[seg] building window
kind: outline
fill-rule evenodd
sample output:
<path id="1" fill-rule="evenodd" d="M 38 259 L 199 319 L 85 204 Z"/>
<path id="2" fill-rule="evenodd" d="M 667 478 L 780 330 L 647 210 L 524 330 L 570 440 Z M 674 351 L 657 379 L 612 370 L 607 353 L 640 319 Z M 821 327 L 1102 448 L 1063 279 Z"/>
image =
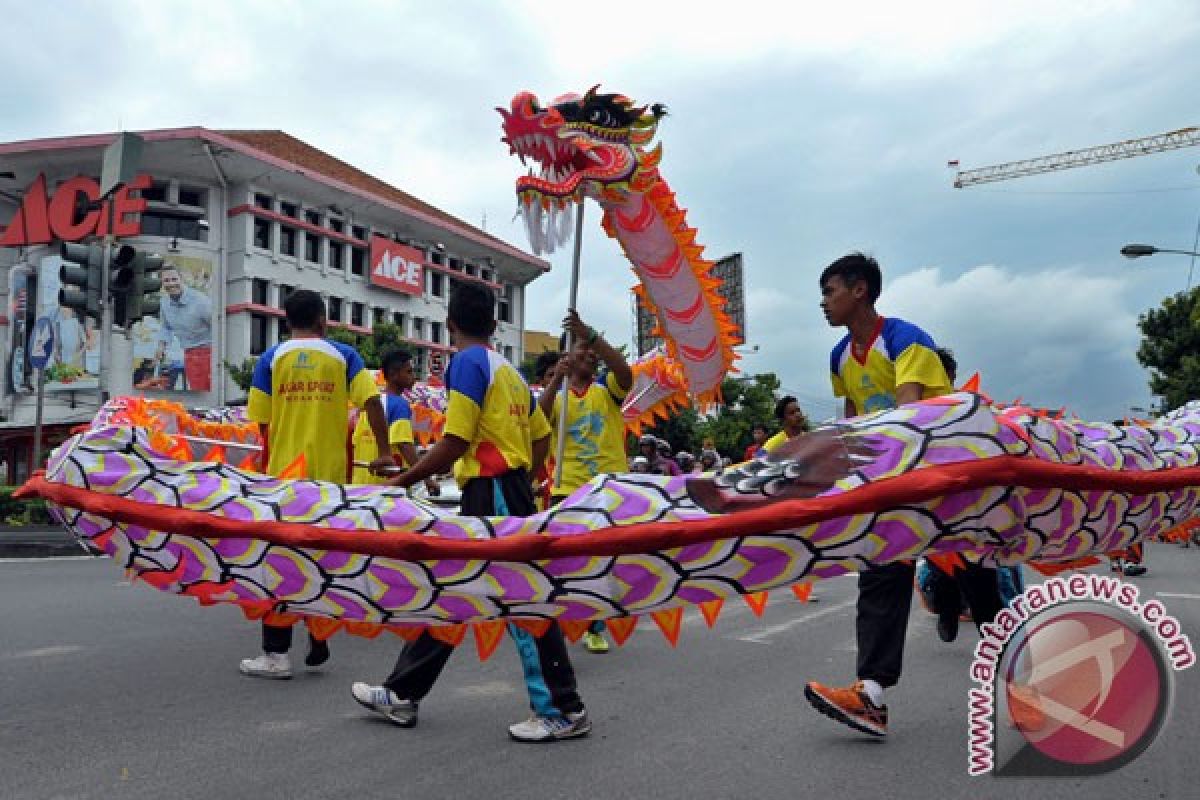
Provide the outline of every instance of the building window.
<path id="1" fill-rule="evenodd" d="M 269 210 L 273 210 L 274 206 L 272 196 L 260 193 L 256 193 L 254 197 L 256 206 L 262 209 Z"/>
<path id="2" fill-rule="evenodd" d="M 372 326 L 379 326 L 385 324 L 385 309 L 376 307 L 372 311 Z"/>
<path id="3" fill-rule="evenodd" d="M 207 208 L 207 190 L 199 187 L 192 187 L 180 186 L 178 196 L 178 203 L 182 205 L 200 208 Z"/>
<path id="4" fill-rule="evenodd" d="M 280 207 L 280 213 L 285 216 L 295 218 L 297 217 L 297 205 L 293 203 L 281 202 Z"/>
<path id="5" fill-rule="evenodd" d="M 268 319 L 267 315 L 251 314 L 251 330 L 250 355 L 261 355 L 268 348 Z"/>
<path id="6" fill-rule="evenodd" d="M 365 273 L 365 269 L 368 252 L 364 248 L 351 247 L 351 271 L 353 275 L 362 277 Z"/>
<path id="7" fill-rule="evenodd" d="M 467 262 L 465 265 L 465 271 L 468 276 L 477 276 L 478 271 L 476 265 L 472 263 Z"/>
<path id="8" fill-rule="evenodd" d="M 305 260 L 314 263 L 319 263 L 319 248 L 320 238 L 315 234 L 305 232 Z"/>
<path id="9" fill-rule="evenodd" d="M 430 326 L 430 341 L 437 343 L 442 343 L 442 323 L 437 321 L 431 321 Z"/>
<path id="10" fill-rule="evenodd" d="M 483 281 L 491 282 L 493 276 L 492 271 L 486 268 L 480 269 L 480 276 Z"/>
<path id="11" fill-rule="evenodd" d="M 412 322 L 412 329 L 411 338 L 420 340 L 424 340 L 424 319 L 419 317 L 413 317 Z"/>
<path id="12" fill-rule="evenodd" d="M 286 341 L 290 335 L 290 331 L 286 319 L 281 317 L 276 319 L 277 325 L 277 341 L 280 342 Z"/>
<path id="13" fill-rule="evenodd" d="M 429 275 L 429 291 L 432 296 L 440 298 L 445 296 L 444 287 L 445 289 L 445 275 L 431 270 L 426 273 Z"/>
<path id="14" fill-rule="evenodd" d="M 306 222 L 312 225 L 321 226 L 321 218 L 318 212 L 309 210 L 305 212 L 304 217 Z"/>
<path id="15" fill-rule="evenodd" d="M 446 259 L 443 253 L 437 251 L 433 251 L 426 254 L 429 262 L 435 265 L 444 266 L 446 263 Z"/>
<path id="16" fill-rule="evenodd" d="M 506 360 L 510 362 L 514 361 L 513 360 L 514 352 L 512 345 L 505 345 L 503 348 L 503 354 Z"/>
<path id="17" fill-rule="evenodd" d="M 155 182 L 148 188 L 140 190 L 140 194 L 141 198 L 148 201 L 167 202 L 168 198 L 168 184 L 159 182 Z"/>
<path id="18" fill-rule="evenodd" d="M 342 311 L 342 299 L 335 297 L 330 297 L 328 301 L 328 316 L 331 321 L 341 321 Z"/>
<path id="19" fill-rule="evenodd" d="M 268 304 L 268 292 L 269 284 L 267 280 L 258 278 L 253 278 L 252 283 L 251 302 L 255 304 L 264 306 Z"/>
<path id="20" fill-rule="evenodd" d="M 364 304 L 356 302 L 351 304 L 351 316 L 350 323 L 355 326 L 359 327 L 363 327 L 364 323 Z"/>
<path id="21" fill-rule="evenodd" d="M 328 244 L 329 262 L 329 266 L 339 270 L 344 269 L 342 255 L 343 247 L 340 243 L 330 240 Z"/>
<path id="22" fill-rule="evenodd" d="M 462 271 L 463 267 L 463 262 L 459 259 L 451 256 L 448 260 L 448 265 L 451 270 Z"/>
<path id="23" fill-rule="evenodd" d="M 341 219 L 331 218 L 328 221 L 328 227 L 334 231 L 340 233 L 344 232 L 344 223 Z"/>
<path id="24" fill-rule="evenodd" d="M 283 255 L 292 256 L 296 256 L 296 229 L 285 226 L 280 226 L 280 251 Z"/>
<path id="25" fill-rule="evenodd" d="M 497 312 L 497 320 L 507 323 L 512 323 L 512 306 L 510 298 L 511 293 L 509 284 L 504 284 L 498 295 Z"/>
<path id="26" fill-rule="evenodd" d="M 255 217 L 254 221 L 253 242 L 255 247 L 269 250 L 272 248 L 271 237 L 272 223 L 268 220 Z"/>
<path id="27" fill-rule="evenodd" d="M 360 241 L 365 241 L 367 238 L 367 229 L 363 226 L 356 226 L 352 226 L 352 234 L 354 238 Z"/>
<path id="28" fill-rule="evenodd" d="M 197 241 L 207 241 L 207 232 L 201 228 L 198 218 L 190 214 L 183 214 L 156 210 L 143 212 L 141 216 L 141 235 L 185 239 Z"/>
<path id="29" fill-rule="evenodd" d="M 403 312 L 393 312 L 392 316 L 393 324 L 400 328 L 402 335 L 406 335 L 405 332 L 406 314 Z"/>
<path id="30" fill-rule="evenodd" d="M 279 307 L 282 308 L 287 299 L 294 290 L 292 285 L 281 284 L 279 287 Z"/>

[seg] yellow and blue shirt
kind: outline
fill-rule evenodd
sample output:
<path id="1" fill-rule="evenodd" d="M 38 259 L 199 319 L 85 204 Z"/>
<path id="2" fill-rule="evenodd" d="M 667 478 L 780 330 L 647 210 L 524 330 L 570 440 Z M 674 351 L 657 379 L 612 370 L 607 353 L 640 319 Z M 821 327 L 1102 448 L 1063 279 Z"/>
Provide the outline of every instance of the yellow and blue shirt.
<path id="1" fill-rule="evenodd" d="M 455 436 L 468 442 L 468 450 L 455 464 L 455 477 L 461 487 L 474 477 L 496 477 L 517 469 L 530 469 L 532 465 L 532 443 L 551 434 L 545 416 L 535 402 L 531 391 L 519 373 L 503 356 L 486 347 L 474 345 L 455 354 L 451 360 L 445 378 L 448 396 L 444 434 Z"/>
<path id="2" fill-rule="evenodd" d="M 402 444 L 413 443 L 412 412 L 408 401 L 400 395 L 387 394 L 382 397 L 389 434 L 389 441 L 394 451 Z M 353 456 L 355 461 L 368 463 L 376 459 L 377 455 L 375 439 L 368 420 L 365 414 L 359 414 L 351 439 Z M 355 466 L 352 471 L 351 483 L 356 484 L 382 485 L 387 483 L 388 477 L 374 476 L 368 468 Z"/>
<path id="3" fill-rule="evenodd" d="M 566 496 L 596 475 L 626 472 L 628 468 L 625 450 L 625 425 L 620 406 L 629 390 L 620 387 L 614 375 L 610 371 L 604 378 L 591 384 L 584 393 L 568 390 L 566 439 L 561 484 L 553 490 L 554 496 Z M 557 421 L 561 411 L 562 393 L 558 392 L 554 399 L 551 422 L 552 436 L 552 452 L 557 453 Z"/>
<path id="4" fill-rule="evenodd" d="M 899 319 L 880 317 L 880 323 L 864 358 L 854 354 L 849 333 L 832 349 L 830 364 L 834 396 L 845 397 L 853 402 L 858 414 L 865 414 L 896 407 L 896 387 L 908 383 L 920 383 L 923 387 L 922 398 L 935 397 L 952 391 L 949 379 L 936 352 L 936 346 L 932 338 L 919 327 Z"/>
<path id="5" fill-rule="evenodd" d="M 348 403 L 361 408 L 378 390 L 358 353 L 350 346 L 321 338 L 295 338 L 270 348 L 257 360 L 248 399 L 247 416 L 251 421 L 266 424 L 268 431 L 268 474 L 279 475 L 303 453 L 305 460 L 305 476 L 310 479 L 344 483 L 347 475 L 346 412 Z"/>

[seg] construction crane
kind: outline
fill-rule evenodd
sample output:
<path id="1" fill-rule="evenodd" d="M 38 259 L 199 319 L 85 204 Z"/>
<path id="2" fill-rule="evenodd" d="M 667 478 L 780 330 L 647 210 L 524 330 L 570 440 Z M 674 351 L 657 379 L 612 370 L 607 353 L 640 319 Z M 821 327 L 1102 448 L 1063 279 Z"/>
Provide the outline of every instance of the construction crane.
<path id="1" fill-rule="evenodd" d="M 1191 127 L 1157 135 L 1061 153 L 956 172 L 953 185 L 958 188 L 1038 174 L 1063 170 L 1200 145 L 1200 128 Z M 958 169 L 959 161 L 949 161 L 948 166 Z"/>

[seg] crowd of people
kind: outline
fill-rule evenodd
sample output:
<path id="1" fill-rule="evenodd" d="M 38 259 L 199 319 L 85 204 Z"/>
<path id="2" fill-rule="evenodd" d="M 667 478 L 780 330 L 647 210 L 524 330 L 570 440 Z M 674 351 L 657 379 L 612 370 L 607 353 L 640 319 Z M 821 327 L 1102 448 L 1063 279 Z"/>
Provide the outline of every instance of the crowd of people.
<path id="1" fill-rule="evenodd" d="M 462 514 L 526 516 L 557 503 L 597 475 L 626 471 L 671 476 L 716 470 L 728 462 L 712 447 L 674 452 L 668 442 L 647 432 L 637 439 L 636 452 L 628 454 L 621 404 L 633 385 L 632 371 L 624 356 L 572 309 L 567 312 L 559 353 L 546 354 L 537 363 L 538 397 L 513 365 L 488 345 L 496 325 L 494 296 L 487 287 L 459 283 L 450 298 L 447 325 L 457 349 L 445 375 L 448 400 L 443 438 L 421 456 L 412 447 L 411 411 L 400 395 L 413 381 L 410 359 L 400 353 L 384 358 L 385 393 L 382 398 L 353 348 L 327 340 L 325 310 L 320 296 L 306 289 L 292 293 L 284 305 L 292 338 L 268 350 L 256 365 L 247 414 L 263 428 L 265 471 L 276 475 L 303 455 L 309 477 L 344 483 L 348 467 L 343 433 L 347 403 L 360 409 L 353 437 L 353 459 L 370 467 L 356 473 L 353 480 L 411 487 L 452 471 L 460 488 Z M 883 274 L 874 259 L 854 252 L 833 262 L 819 275 L 820 306 L 829 326 L 847 331 L 829 354 L 831 390 L 843 403 L 848 418 L 952 392 L 956 366 L 952 355 L 916 324 L 877 313 Z M 855 680 L 844 686 L 808 681 L 803 692 L 816 710 L 856 730 L 878 737 L 887 734 L 888 710 L 883 695 L 899 683 L 917 564 L 906 560 L 862 571 L 858 580 Z M 508 729 L 517 741 L 546 742 L 586 735 L 592 728 L 561 629 L 551 625 L 541 637 L 510 624 L 533 715 Z M 959 559 L 923 563 L 919 584 L 928 605 L 938 616 L 940 637 L 952 641 L 965 611 L 978 627 L 993 620 L 1020 577 Z M 426 633 L 403 647 L 388 677 L 379 683 L 355 682 L 350 691 L 357 702 L 403 728 L 417 725 L 419 707 L 435 684 L 455 648 Z M 810 428 L 796 397 L 784 396 L 776 404 L 773 436 L 765 423 L 756 423 L 742 459 L 761 458 Z M 263 623 L 262 655 L 241 662 L 241 672 L 253 677 L 290 678 L 291 628 Z M 1037 726 L 1037 704 L 1016 699 L 1010 706 L 1025 726 Z M 608 651 L 602 622 L 589 629 L 584 644 L 592 653 Z M 329 658 L 328 645 L 311 638 L 305 664 L 316 667 Z"/>

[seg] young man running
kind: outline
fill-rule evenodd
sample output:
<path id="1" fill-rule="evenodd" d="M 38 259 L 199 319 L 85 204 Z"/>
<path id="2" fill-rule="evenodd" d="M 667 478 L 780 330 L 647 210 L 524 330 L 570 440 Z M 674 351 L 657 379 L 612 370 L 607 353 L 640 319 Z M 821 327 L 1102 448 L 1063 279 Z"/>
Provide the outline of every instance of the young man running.
<path id="1" fill-rule="evenodd" d="M 291 335 L 290 339 L 267 350 L 256 363 L 247 408 L 248 419 L 259 423 L 264 444 L 263 467 L 267 474 L 278 476 L 302 456 L 305 478 L 343 484 L 347 475 L 346 423 L 348 402 L 361 409 L 372 433 L 373 449 L 364 449 L 363 457 L 371 456 L 373 469 L 392 465 L 385 414 L 375 384 L 355 348 L 326 339 L 326 313 L 323 299 L 315 292 L 301 289 L 289 295 L 284 308 Z M 288 653 L 292 642 L 292 626 L 274 626 L 264 621 L 262 628 L 263 655 L 240 662 L 240 671 L 247 676 L 286 679 L 292 675 Z M 312 668 L 323 664 L 329 657 L 328 644 L 310 637 L 310 649 L 304 663 Z"/>
<path id="2" fill-rule="evenodd" d="M 834 394 L 845 399 L 845 418 L 883 410 L 950 392 L 951 386 L 931 337 L 915 325 L 898 319 L 884 319 L 874 308 L 881 292 L 882 276 L 876 260 L 855 252 L 830 264 L 820 276 L 821 306 L 829 325 L 849 330 L 831 353 L 831 377 Z M 829 687 L 813 681 L 806 684 L 805 695 L 817 710 L 861 732 L 883 737 L 887 731 L 887 708 L 883 701 L 885 688 L 895 685 L 899 678 L 914 581 L 914 563 L 900 562 L 868 569 L 860 574 L 856 626 L 858 648 L 857 681 L 848 687 Z"/>
<path id="3" fill-rule="evenodd" d="M 566 430 L 561 481 L 552 491 L 552 504 L 556 504 L 597 475 L 626 472 L 625 425 L 620 406 L 632 386 L 632 371 L 625 358 L 596 331 L 584 323 L 575 310 L 571 308 L 562 324 L 571 334 L 572 348 L 549 375 L 539 403 L 552 429 L 551 451 L 557 454 L 559 417 L 562 412 L 562 384 L 565 375 L 568 387 Z M 585 647 L 590 652 L 599 654 L 609 652 L 609 644 L 604 636 L 604 622 L 595 622 L 584 636 Z M 603 382 L 597 381 L 597 368 L 600 360 L 609 368 Z"/>
<path id="4" fill-rule="evenodd" d="M 551 435 L 546 419 L 518 371 L 488 345 L 495 328 L 495 297 L 488 287 L 463 283 L 455 288 L 449 302 L 447 326 L 458 349 L 446 373 L 448 401 L 443 438 L 409 470 L 391 481 L 393 485 L 407 487 L 453 467 L 462 492 L 462 514 L 483 516 L 528 516 L 536 513 L 530 475 L 544 459 Z M 539 638 L 510 623 L 508 628 L 522 662 L 533 714 L 529 720 L 508 727 L 511 738 L 525 742 L 546 742 L 586 735 L 592 727 L 576 688 L 575 677 L 560 627 L 553 625 Z M 351 691 L 356 701 L 402 727 L 416 726 L 418 704 L 432 688 L 455 648 L 434 638 L 427 631 L 404 648 L 390 676 L 380 687 L 356 682 Z"/>

